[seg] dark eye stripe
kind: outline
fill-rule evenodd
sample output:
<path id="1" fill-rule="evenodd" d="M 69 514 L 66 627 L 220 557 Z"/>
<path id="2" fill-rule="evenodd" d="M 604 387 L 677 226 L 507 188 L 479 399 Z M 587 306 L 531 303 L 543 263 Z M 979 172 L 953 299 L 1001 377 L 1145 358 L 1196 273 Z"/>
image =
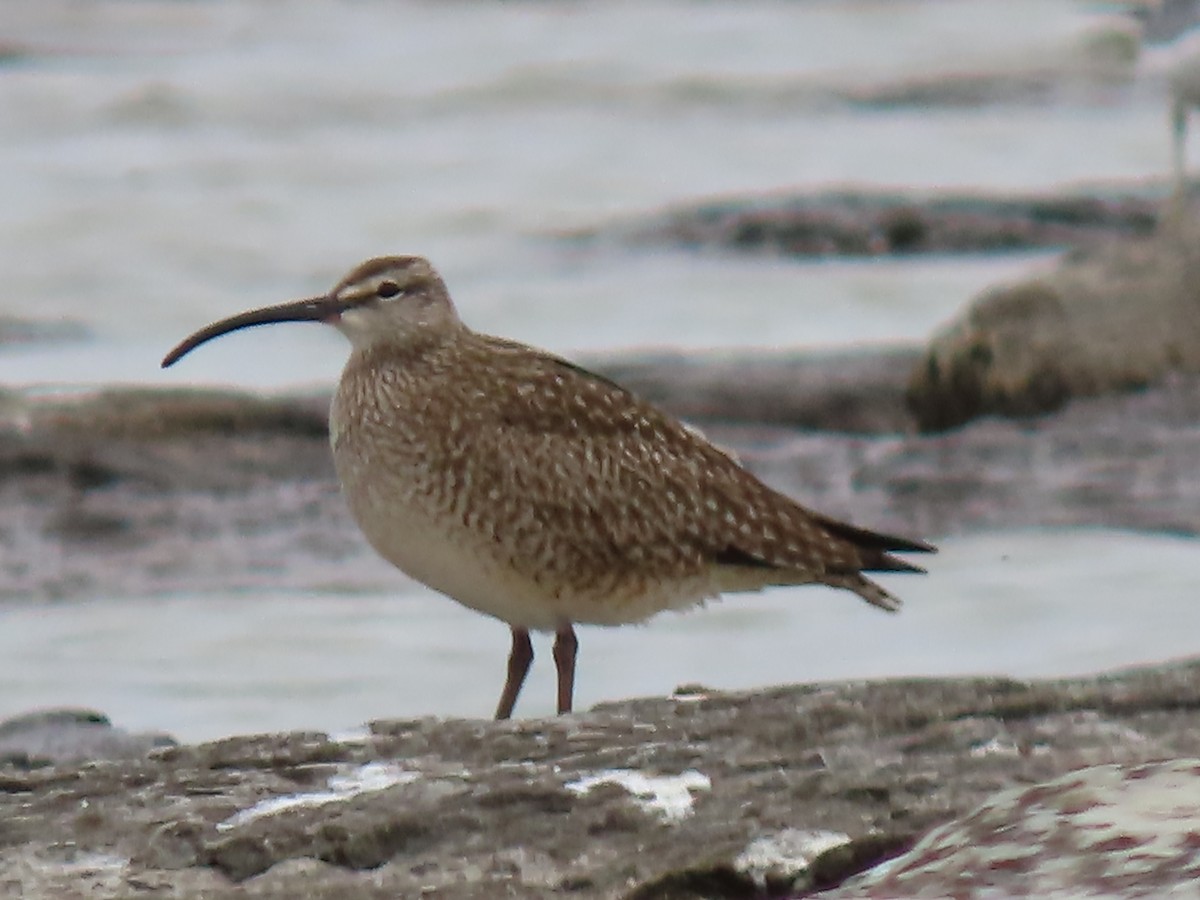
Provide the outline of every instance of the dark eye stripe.
<path id="1" fill-rule="evenodd" d="M 400 289 L 399 285 L 391 281 L 381 281 L 376 288 L 376 295 L 380 298 L 384 299 L 394 297 L 400 293 Z"/>

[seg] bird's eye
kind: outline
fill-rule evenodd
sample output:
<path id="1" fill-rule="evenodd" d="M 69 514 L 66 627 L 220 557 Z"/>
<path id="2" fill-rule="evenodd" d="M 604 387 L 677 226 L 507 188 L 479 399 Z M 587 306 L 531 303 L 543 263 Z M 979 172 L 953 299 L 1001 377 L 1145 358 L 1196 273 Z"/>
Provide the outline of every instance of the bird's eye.
<path id="1" fill-rule="evenodd" d="M 398 284 L 392 281 L 383 281 L 378 284 L 376 288 L 376 296 L 382 299 L 392 298 L 399 294 L 401 290 Z"/>

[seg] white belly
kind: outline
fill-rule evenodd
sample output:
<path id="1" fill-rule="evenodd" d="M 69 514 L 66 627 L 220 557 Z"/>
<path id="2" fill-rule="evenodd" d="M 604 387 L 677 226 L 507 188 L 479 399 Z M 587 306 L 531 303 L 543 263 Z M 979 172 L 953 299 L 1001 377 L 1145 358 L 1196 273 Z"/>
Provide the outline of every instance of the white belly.
<path id="1" fill-rule="evenodd" d="M 353 490 L 343 482 L 352 513 L 371 546 L 384 558 L 412 578 L 470 608 L 514 625 L 541 630 L 553 630 L 566 620 L 555 599 L 535 583 L 522 577 L 500 562 L 464 529 L 452 529 L 431 515 L 418 504 L 399 504 L 391 491 L 378 492 L 371 486 L 356 485 Z"/>

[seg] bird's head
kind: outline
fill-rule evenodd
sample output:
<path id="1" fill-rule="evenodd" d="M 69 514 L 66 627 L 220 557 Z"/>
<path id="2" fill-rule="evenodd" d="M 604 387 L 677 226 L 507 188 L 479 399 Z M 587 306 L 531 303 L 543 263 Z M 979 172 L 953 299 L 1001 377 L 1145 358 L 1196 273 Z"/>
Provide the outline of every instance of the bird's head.
<path id="1" fill-rule="evenodd" d="M 200 345 L 216 337 L 247 327 L 289 321 L 317 321 L 335 326 L 348 337 L 355 349 L 362 349 L 378 343 L 389 341 L 405 344 L 433 338 L 462 326 L 444 283 L 431 264 L 421 256 L 377 257 L 362 263 L 348 274 L 326 295 L 249 311 L 213 323 L 188 336 L 163 359 L 163 367 L 169 366 Z"/>

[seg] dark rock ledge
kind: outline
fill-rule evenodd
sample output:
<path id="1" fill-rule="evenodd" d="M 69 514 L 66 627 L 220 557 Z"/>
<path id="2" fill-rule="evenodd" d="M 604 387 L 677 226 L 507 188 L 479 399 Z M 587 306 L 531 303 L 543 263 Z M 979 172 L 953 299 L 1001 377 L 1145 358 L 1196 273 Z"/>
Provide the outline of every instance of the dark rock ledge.
<path id="1" fill-rule="evenodd" d="M 239 394 L 113 390 L 74 400 L 28 401 L 20 396 L 0 397 L 0 599 L 269 587 L 281 589 L 327 584 L 372 590 L 394 583 L 395 573 L 371 552 L 351 522 L 332 471 L 325 424 L 325 398 L 263 399 Z M 834 402 L 864 372 L 880 383 L 879 397 L 899 395 L 904 372 L 889 373 L 887 359 L 866 356 L 850 365 L 832 356 L 826 364 L 778 361 L 776 388 L 744 378 L 745 395 L 683 367 L 621 363 L 619 375 L 650 397 L 700 423 L 711 438 L 739 453 L 746 466 L 777 487 L 824 511 L 882 529 L 936 538 L 986 528 L 1097 526 L 1200 534 L 1200 376 L 1178 376 L 1139 392 L 1077 400 L 1054 415 L 1024 420 L 984 419 L 944 434 L 922 435 L 889 429 L 865 433 L 824 432 L 734 419 L 740 406 L 771 408 L 771 390 L 801 405 L 811 396 L 813 414 L 880 429 L 894 413 L 867 392 L 857 402 Z M 805 386 L 787 385 L 784 372 L 804 379 Z"/>
<path id="2" fill-rule="evenodd" d="M 1141 185 L 1122 191 L 1115 188 L 1047 195 L 1015 196 L 1008 194 L 892 191 L 866 188 L 816 193 L 719 198 L 565 233 L 561 237 L 578 243 L 609 242 L 637 247 L 662 246 L 796 257 L 906 255 L 928 253 L 975 253 L 1089 246 L 1115 239 L 1151 234 L 1156 226 L 1162 202 Z"/>
<path id="3" fill-rule="evenodd" d="M 541 897 L 712 898 L 783 895 L 829 886 L 909 846 L 932 827 L 962 816 L 998 790 L 1035 784 L 1082 767 L 1200 756 L 1200 663 L 1186 663 L 1099 677 L 1029 683 L 991 678 L 810 685 L 725 694 L 693 687 L 674 697 L 608 704 L 572 717 L 504 723 L 427 719 L 375 722 L 360 740 L 338 741 L 317 733 L 262 735 L 156 750 L 147 757 L 60 767 L 0 769 L 0 881 L 10 896 L 41 897 Z M 1104 789 L 1103 773 L 1074 781 L 1040 858 L 1027 845 L 1010 848 L 1024 863 L 975 872 L 974 887 L 988 883 L 1016 893 L 1036 873 L 1039 887 L 1071 887 L 1073 874 L 1051 840 L 1056 829 L 1100 804 L 1093 794 Z M 1006 822 L 1055 796 L 1048 789 L 963 824 L 978 846 L 1003 843 Z M 1121 779 L 1166 778 L 1180 802 L 1196 799 L 1195 765 L 1125 771 Z M 1125 843 L 1087 848 L 1087 866 L 1120 865 L 1127 878 L 1138 871 Z M 1174 850 L 1175 869 L 1141 885 L 1164 888 L 1197 860 L 1195 844 Z M 1116 805 L 1109 818 L 1134 815 Z"/>

